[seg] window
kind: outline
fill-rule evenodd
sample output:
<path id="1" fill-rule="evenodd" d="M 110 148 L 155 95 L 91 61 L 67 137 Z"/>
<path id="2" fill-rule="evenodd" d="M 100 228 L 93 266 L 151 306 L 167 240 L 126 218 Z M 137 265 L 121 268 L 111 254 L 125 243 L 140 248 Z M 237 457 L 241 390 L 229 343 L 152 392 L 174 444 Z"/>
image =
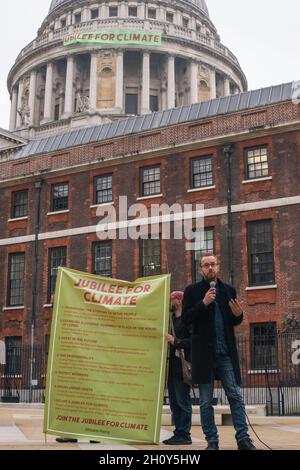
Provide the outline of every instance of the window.
<path id="1" fill-rule="evenodd" d="M 140 251 L 141 269 L 140 267 L 141 276 L 144 277 L 152 276 L 161 274 L 161 239 L 140 239 Z"/>
<path id="2" fill-rule="evenodd" d="M 52 212 L 54 212 L 68 209 L 68 196 L 69 190 L 68 183 L 60 183 L 62 184 L 58 184 L 52 185 L 52 197 L 51 208 Z"/>
<path id="3" fill-rule="evenodd" d="M 212 158 L 210 157 L 205 158 L 193 159 L 191 162 L 191 188 L 193 189 L 206 187 L 214 185 L 213 184 Z"/>
<path id="4" fill-rule="evenodd" d="M 156 95 L 150 95 L 150 109 L 153 113 L 154 112 L 158 111 L 158 96 Z"/>
<path id="5" fill-rule="evenodd" d="M 156 19 L 156 9 L 150 8 L 148 8 L 148 18 L 151 19 Z"/>
<path id="6" fill-rule="evenodd" d="M 141 191 L 141 196 L 149 196 L 162 193 L 161 192 L 161 188 L 160 167 L 159 166 L 155 167 L 142 168 L 141 177 L 141 182 L 142 186 Z"/>
<path id="7" fill-rule="evenodd" d="M 267 177 L 269 176 L 268 151 L 267 147 L 260 147 L 262 148 L 250 149 L 246 150 L 246 178 L 250 180 L 250 179 L 254 179 L 258 178 Z"/>
<path id="8" fill-rule="evenodd" d="M 166 14 L 166 18 L 167 22 L 173 23 L 174 19 L 174 14 L 170 12 L 167 12 Z"/>
<path id="9" fill-rule="evenodd" d="M 273 228 L 272 221 L 268 220 L 266 221 L 257 221 L 248 223 L 247 228 L 248 249 L 249 263 L 249 280 L 251 286 L 262 285 L 271 285 L 275 283 L 274 263 L 273 240 Z"/>
<path id="10" fill-rule="evenodd" d="M 93 244 L 93 273 L 101 276 L 108 277 L 112 277 L 112 241 L 106 242 L 97 242 Z"/>
<path id="11" fill-rule="evenodd" d="M 214 254 L 215 252 L 214 232 L 214 228 L 205 228 L 203 234 L 203 239 L 200 240 L 201 246 L 200 250 L 192 251 L 193 261 L 193 271 L 192 275 L 195 282 L 202 281 L 202 276 L 199 270 L 199 261 L 202 255 L 210 253 Z"/>
<path id="12" fill-rule="evenodd" d="M 184 17 L 182 21 L 183 26 L 184 28 L 188 28 L 189 26 L 189 19 Z"/>
<path id="13" fill-rule="evenodd" d="M 91 19 L 94 20 L 92 19 L 97 19 L 99 16 L 99 10 L 97 7 L 96 9 L 92 9 L 91 12 Z"/>
<path id="14" fill-rule="evenodd" d="M 24 306 L 24 285 L 25 263 L 25 253 L 14 253 L 9 255 L 9 265 L 8 288 L 8 306 Z"/>
<path id="15" fill-rule="evenodd" d="M 66 19 L 61 19 L 61 28 L 65 28 L 66 26 Z"/>
<path id="16" fill-rule="evenodd" d="M 262 323 L 260 324 L 254 324 L 250 325 L 250 333 L 251 355 L 251 369 L 254 370 L 260 369 L 263 370 L 269 369 L 273 369 L 278 367 L 278 353 L 277 344 L 276 323 Z"/>
<path id="17" fill-rule="evenodd" d="M 60 105 L 58 104 L 56 104 L 54 110 L 54 121 L 58 121 L 60 117 Z"/>
<path id="18" fill-rule="evenodd" d="M 5 337 L 5 355 L 6 359 L 5 370 L 5 375 L 9 375 L 12 376 L 21 374 L 22 356 L 22 337 L 14 336 L 9 337 Z"/>
<path id="19" fill-rule="evenodd" d="M 138 109 L 138 95 L 136 94 L 127 93 L 125 99 L 125 112 L 126 114 L 137 115 Z"/>
<path id="20" fill-rule="evenodd" d="M 76 13 L 74 16 L 74 23 L 77 24 L 81 23 L 81 13 Z"/>
<path id="21" fill-rule="evenodd" d="M 118 7 L 116 6 L 112 7 L 109 7 L 109 17 L 117 17 L 118 15 Z"/>
<path id="22" fill-rule="evenodd" d="M 135 6 L 129 6 L 128 9 L 128 16 L 135 17 L 137 17 L 137 7 Z"/>
<path id="23" fill-rule="evenodd" d="M 48 303 L 52 303 L 52 297 L 55 291 L 56 282 L 57 278 L 57 271 L 58 267 L 62 267 L 66 266 L 67 248 L 65 247 L 57 247 L 49 249 L 49 253 L 48 288 L 48 300 L 47 298 Z"/>
<path id="24" fill-rule="evenodd" d="M 24 217 L 28 215 L 28 192 L 26 189 L 25 191 L 21 191 L 15 192 L 12 193 L 12 218 L 17 218 Z"/>
<path id="25" fill-rule="evenodd" d="M 103 176 L 100 176 L 95 178 L 94 182 L 95 188 L 95 204 L 101 204 L 105 203 L 112 202 L 113 198 L 112 189 L 112 175 L 107 175 Z"/>

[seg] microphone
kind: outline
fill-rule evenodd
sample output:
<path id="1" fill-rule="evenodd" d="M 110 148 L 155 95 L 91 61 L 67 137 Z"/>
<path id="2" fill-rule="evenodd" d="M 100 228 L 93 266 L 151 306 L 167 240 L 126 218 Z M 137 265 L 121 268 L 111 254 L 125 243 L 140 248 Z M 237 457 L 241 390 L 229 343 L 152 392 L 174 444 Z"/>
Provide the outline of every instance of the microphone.
<path id="1" fill-rule="evenodd" d="M 215 281 L 211 281 L 210 284 L 210 288 L 216 288 L 216 282 Z"/>

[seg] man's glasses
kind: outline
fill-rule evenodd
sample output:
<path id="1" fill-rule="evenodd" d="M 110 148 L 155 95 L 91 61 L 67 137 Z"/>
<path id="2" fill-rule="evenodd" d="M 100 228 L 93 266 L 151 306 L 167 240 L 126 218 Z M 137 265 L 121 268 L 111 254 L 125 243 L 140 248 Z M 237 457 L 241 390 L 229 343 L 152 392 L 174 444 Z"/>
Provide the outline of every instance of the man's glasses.
<path id="1" fill-rule="evenodd" d="M 219 264 L 215 262 L 211 262 L 213 263 L 206 263 L 201 266 L 201 267 L 205 269 L 209 269 L 210 267 L 214 268 Z"/>

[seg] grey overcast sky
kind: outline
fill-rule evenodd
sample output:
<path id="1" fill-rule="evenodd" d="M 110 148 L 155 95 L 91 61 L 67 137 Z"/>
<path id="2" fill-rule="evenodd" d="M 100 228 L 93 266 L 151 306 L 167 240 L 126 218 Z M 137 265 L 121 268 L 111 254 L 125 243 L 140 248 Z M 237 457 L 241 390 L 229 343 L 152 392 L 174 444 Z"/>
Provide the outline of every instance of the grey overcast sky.
<path id="1" fill-rule="evenodd" d="M 220 34 L 222 43 L 231 49 L 238 59 L 248 79 L 249 89 L 254 89 L 300 79 L 300 62 L 298 50 L 300 46 L 300 29 L 299 25 L 300 11 L 300 0 L 206 0 L 210 12 L 210 16 Z M 0 73 L 0 127 L 8 129 L 9 119 L 9 97 L 6 86 L 6 79 L 9 71 L 21 49 L 34 39 L 38 28 L 49 10 L 50 0 L 6 0 L 1 2 L 2 12 L 0 19 L 1 64 Z"/>

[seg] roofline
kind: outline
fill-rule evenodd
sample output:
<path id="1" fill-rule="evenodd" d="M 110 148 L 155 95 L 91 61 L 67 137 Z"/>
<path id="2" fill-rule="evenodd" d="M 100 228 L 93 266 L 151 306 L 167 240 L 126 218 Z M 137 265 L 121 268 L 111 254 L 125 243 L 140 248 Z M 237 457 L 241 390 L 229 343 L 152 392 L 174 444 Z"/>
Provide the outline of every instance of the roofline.
<path id="1" fill-rule="evenodd" d="M 45 138 L 32 140 L 20 151 L 15 154 L 11 159 L 19 159 L 35 155 L 44 154 L 76 147 L 84 144 L 95 143 L 140 133 L 144 131 L 152 131 L 166 127 L 189 122 L 206 120 L 222 115 L 227 115 L 235 113 L 259 108 L 263 106 L 273 105 L 278 103 L 291 101 L 293 97 L 293 93 L 295 89 L 295 82 L 255 90 L 190 105 L 144 115 L 114 121 L 96 126 L 80 128 L 63 133 L 55 134 Z"/>

